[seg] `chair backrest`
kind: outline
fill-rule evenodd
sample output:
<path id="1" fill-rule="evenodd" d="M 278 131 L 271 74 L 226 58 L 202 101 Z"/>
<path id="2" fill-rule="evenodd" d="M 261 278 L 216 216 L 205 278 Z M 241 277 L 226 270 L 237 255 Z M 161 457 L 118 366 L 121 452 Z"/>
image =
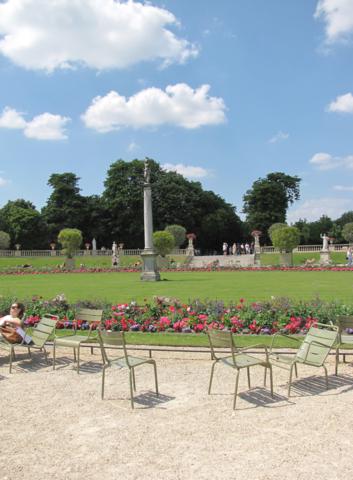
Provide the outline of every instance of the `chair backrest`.
<path id="1" fill-rule="evenodd" d="M 101 320 L 102 320 L 103 310 L 99 309 L 78 308 L 75 312 L 75 320 L 78 321 L 78 320 L 86 322 L 89 324 L 89 328 L 90 332 L 90 334 L 95 324 L 100 324 Z"/>
<path id="2" fill-rule="evenodd" d="M 209 342 L 212 354 L 212 358 L 217 360 L 221 358 L 215 349 L 216 348 L 224 348 L 228 349 L 231 354 L 233 358 L 233 362 L 235 363 L 235 359 L 236 349 L 233 338 L 232 332 L 228 331 L 223 331 L 211 329 L 212 330 L 208 330 L 208 334 Z"/>
<path id="3" fill-rule="evenodd" d="M 302 362 L 317 366 L 322 366 L 326 359 L 331 349 L 337 340 L 337 327 L 333 326 L 318 324 L 316 327 L 312 326 L 309 330 L 296 354 L 296 358 Z"/>
<path id="4" fill-rule="evenodd" d="M 342 315 L 338 316 L 336 320 L 336 324 L 338 329 L 338 342 L 341 343 L 345 343 L 342 339 L 342 334 L 346 332 L 344 331 L 349 328 L 353 328 L 353 316 L 345 315 L 347 316 Z"/>
<path id="5" fill-rule="evenodd" d="M 98 330 L 98 339 L 101 349 L 102 358 L 104 364 L 108 363 L 116 358 L 122 357 L 120 355 L 116 356 L 108 355 L 107 349 L 110 347 L 122 347 L 125 357 L 128 363 L 128 356 L 127 352 L 125 339 L 124 332 L 113 332 L 102 330 Z"/>
<path id="6" fill-rule="evenodd" d="M 43 316 L 37 324 L 35 328 L 32 329 L 31 335 L 33 343 L 38 347 L 43 347 L 46 342 L 54 331 L 59 317 L 53 316 Z"/>

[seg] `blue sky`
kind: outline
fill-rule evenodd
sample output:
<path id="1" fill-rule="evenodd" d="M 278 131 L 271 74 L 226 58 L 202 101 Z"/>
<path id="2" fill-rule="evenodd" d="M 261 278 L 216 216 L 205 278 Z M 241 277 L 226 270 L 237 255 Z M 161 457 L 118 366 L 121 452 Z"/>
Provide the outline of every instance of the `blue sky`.
<path id="1" fill-rule="evenodd" d="M 289 211 L 288 220 L 293 222 L 300 217 L 315 221 L 324 213 L 335 219 L 353 206 L 353 0 L 169 0 L 145 3 L 108 0 L 56 0 L 0 0 L 0 206 L 16 198 L 31 200 L 39 209 L 44 205 L 51 191 L 46 184 L 50 174 L 71 171 L 81 177 L 80 186 L 84 195 L 101 194 L 108 166 L 116 160 L 151 157 L 167 168 L 176 170 L 221 195 L 241 212 L 243 195 L 256 179 L 276 170 L 302 177 L 301 198 Z"/>

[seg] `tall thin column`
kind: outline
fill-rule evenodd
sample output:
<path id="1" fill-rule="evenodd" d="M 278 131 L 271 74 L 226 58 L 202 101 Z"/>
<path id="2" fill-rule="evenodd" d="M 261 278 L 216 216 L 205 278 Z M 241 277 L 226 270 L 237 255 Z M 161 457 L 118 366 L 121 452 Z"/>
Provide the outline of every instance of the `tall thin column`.
<path id="1" fill-rule="evenodd" d="M 157 266 L 157 255 L 154 250 L 153 243 L 153 225 L 152 202 L 152 190 L 150 182 L 150 171 L 147 158 L 145 161 L 144 174 L 144 238 L 145 244 L 143 253 L 141 255 L 143 262 L 143 269 L 141 275 L 141 281 L 160 281 L 160 276 Z"/>

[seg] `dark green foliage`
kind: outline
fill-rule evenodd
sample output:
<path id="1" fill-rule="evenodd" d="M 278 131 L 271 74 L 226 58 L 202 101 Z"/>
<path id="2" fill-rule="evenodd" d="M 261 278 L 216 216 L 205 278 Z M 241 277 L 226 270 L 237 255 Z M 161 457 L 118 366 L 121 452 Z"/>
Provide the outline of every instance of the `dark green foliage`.
<path id="1" fill-rule="evenodd" d="M 0 231 L 0 250 L 4 249 L 8 249 L 10 245 L 10 235 L 7 233 L 3 231 Z"/>
<path id="2" fill-rule="evenodd" d="M 271 237 L 273 245 L 281 251 L 286 252 L 292 252 L 292 250 L 298 246 L 300 239 L 300 234 L 297 228 L 293 227 L 286 226 L 284 227 L 275 229 L 272 233 L 272 237 Z"/>
<path id="3" fill-rule="evenodd" d="M 149 160 L 151 175 L 153 211 L 153 222 L 155 230 L 164 230 L 167 225 L 176 224 L 184 226 L 188 233 L 195 233 L 197 237 L 197 247 L 206 248 L 217 248 L 225 238 L 232 239 L 241 238 L 241 221 L 235 212 L 235 208 L 226 202 L 220 197 L 212 192 L 203 190 L 200 182 L 191 182 L 175 172 L 166 172 L 154 160 Z M 118 242 L 122 242 L 131 248 L 143 246 L 143 177 L 144 161 L 134 160 L 130 162 L 120 160 L 110 165 L 103 195 L 103 200 L 105 208 L 108 213 L 107 230 Z"/>
<path id="4" fill-rule="evenodd" d="M 272 224 L 277 223 L 285 223 L 288 206 L 300 198 L 299 188 L 300 178 L 296 176 L 290 176 L 280 172 L 267 174 L 266 178 L 260 178 L 254 182 L 252 188 L 246 192 L 243 198 L 244 202 L 243 210 L 246 215 L 246 220 L 249 226 L 250 230 L 259 230 L 263 232 L 263 241 L 268 241 L 267 231 Z"/>
<path id="5" fill-rule="evenodd" d="M 158 231 L 153 233 L 153 241 L 154 247 L 157 253 L 163 257 L 170 253 L 173 249 L 175 246 L 175 240 L 173 236 L 170 232 L 166 231 Z"/>
<path id="6" fill-rule="evenodd" d="M 50 248 L 47 244 L 47 225 L 40 213 L 36 210 L 34 205 L 31 202 L 21 199 L 13 201 L 9 201 L 0 211 L 1 224 L 3 229 L 11 236 L 11 245 L 13 248 L 15 244 L 20 244 L 22 249 L 29 249 Z"/>
<path id="7" fill-rule="evenodd" d="M 353 242 L 353 222 L 352 222 L 345 224 L 342 229 L 342 234 L 345 239 L 350 243 Z"/>

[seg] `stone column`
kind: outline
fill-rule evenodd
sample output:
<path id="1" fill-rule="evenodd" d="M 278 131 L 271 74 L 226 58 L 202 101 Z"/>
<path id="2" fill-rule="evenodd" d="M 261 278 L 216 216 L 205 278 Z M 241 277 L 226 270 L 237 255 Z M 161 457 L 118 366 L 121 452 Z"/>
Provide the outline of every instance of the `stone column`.
<path id="1" fill-rule="evenodd" d="M 157 255 L 154 250 L 153 243 L 153 225 L 152 202 L 152 191 L 150 181 L 150 171 L 147 159 L 145 160 L 144 177 L 144 238 L 145 244 L 143 253 L 141 255 L 143 262 L 141 277 L 141 281 L 160 281 L 160 276 L 157 266 Z"/>

